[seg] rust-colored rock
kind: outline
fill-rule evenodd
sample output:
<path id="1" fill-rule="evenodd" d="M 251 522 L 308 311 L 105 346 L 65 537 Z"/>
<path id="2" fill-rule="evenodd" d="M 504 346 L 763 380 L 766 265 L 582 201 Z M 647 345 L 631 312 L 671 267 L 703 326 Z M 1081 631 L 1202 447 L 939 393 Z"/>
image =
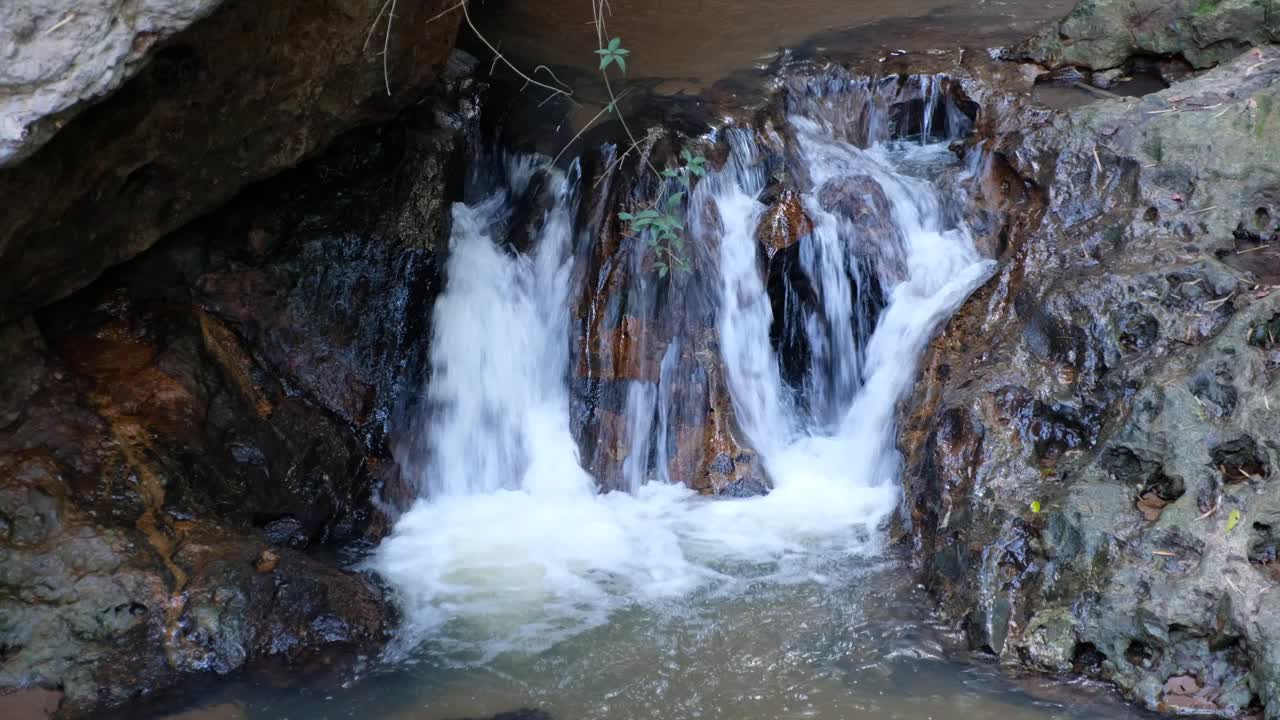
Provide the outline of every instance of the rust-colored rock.
<path id="1" fill-rule="evenodd" d="M 255 570 L 260 573 L 270 573 L 275 570 L 279 562 L 279 556 L 274 552 L 270 550 L 263 550 L 259 556 L 255 563 Z"/>
<path id="2" fill-rule="evenodd" d="M 804 237 L 813 231 L 813 223 L 805 211 L 799 193 L 789 187 L 780 192 L 772 204 L 762 213 L 757 232 L 758 240 L 764 248 L 768 258 L 772 259 L 777 252 L 792 247 Z"/>

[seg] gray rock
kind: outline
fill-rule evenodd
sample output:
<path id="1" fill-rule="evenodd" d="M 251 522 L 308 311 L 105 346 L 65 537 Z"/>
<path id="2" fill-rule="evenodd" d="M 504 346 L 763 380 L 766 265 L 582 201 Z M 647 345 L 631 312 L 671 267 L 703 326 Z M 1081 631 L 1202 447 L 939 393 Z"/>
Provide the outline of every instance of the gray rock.
<path id="1" fill-rule="evenodd" d="M 1085 672 L 1113 682 L 1133 699 L 1154 709 L 1241 714 L 1256 704 L 1280 718 L 1280 615 L 1273 611 L 1277 570 L 1272 529 L 1279 521 L 1280 395 L 1264 332 L 1280 308 L 1280 255 L 1269 242 L 1280 197 L 1280 55 L 1249 55 L 1147 98 L 1096 102 L 1055 119 L 1028 109 L 987 141 L 1009 160 L 1022 179 L 1043 191 L 1044 218 L 1011 238 L 998 275 L 966 303 L 931 349 L 900 440 L 906 457 L 907 506 L 927 582 L 948 616 L 970 628 L 969 642 L 1045 670 Z M 1190 675 L 1200 684 L 1194 697 L 1165 687 L 1170 679 Z M 996 598 L 1011 603 L 1003 619 L 988 612 Z"/>
<path id="2" fill-rule="evenodd" d="M 152 0 L 126 4 L 116 0 L 13 0 L 0 7 L 0 169 L 34 153 L 82 108 L 110 94 L 144 65 L 155 46 L 212 12 L 223 0 Z"/>
<path id="3" fill-rule="evenodd" d="M 1055 67 L 1073 65 L 1098 70 L 1120 67 L 1135 56 L 1181 57 L 1195 68 L 1206 68 L 1231 59 L 1250 46 L 1280 41 L 1280 0 L 1082 0 L 1067 17 L 1020 47 L 1022 56 Z"/>

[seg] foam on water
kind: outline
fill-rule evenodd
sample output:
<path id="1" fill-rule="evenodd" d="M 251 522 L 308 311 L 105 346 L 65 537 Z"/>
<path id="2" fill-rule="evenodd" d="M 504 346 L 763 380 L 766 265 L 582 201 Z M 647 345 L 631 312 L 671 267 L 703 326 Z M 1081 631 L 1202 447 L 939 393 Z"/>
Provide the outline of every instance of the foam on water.
<path id="1" fill-rule="evenodd" d="M 944 162 L 944 145 L 857 148 L 830 138 L 816 122 L 792 120 L 813 186 L 854 174 L 874 177 L 890 202 L 902 247 L 878 249 L 901 258 L 901 268 L 882 272 L 888 302 L 862 351 L 851 345 L 859 320 L 848 305 L 850 289 L 838 271 L 860 239 L 808 196 L 805 205 L 818 224 L 806 269 L 823 289 L 824 332 L 830 337 L 819 359 L 829 380 L 805 389 L 839 411 L 825 420 L 797 409 L 781 379 L 769 336 L 772 309 L 757 266 L 755 232 L 763 177 L 749 133 L 731 136 L 731 162 L 699 183 L 694 195 L 713 201 L 718 217 L 719 342 L 739 424 L 763 460 L 775 487 L 766 497 L 707 500 L 678 485 L 643 480 L 644 468 L 633 461 L 625 470 L 634 492 L 600 494 L 580 463 L 569 425 L 567 298 L 574 233 L 575 181 L 558 174 L 550 180 L 555 201 L 529 256 L 510 252 L 499 245 L 509 194 L 528 184 L 527 163 L 510 169 L 505 189 L 472 206 L 456 206 L 446 291 L 435 306 L 426 459 L 419 465 L 426 494 L 402 517 L 370 562 L 396 588 L 406 619 L 396 647 L 403 653 L 426 644 L 456 662 L 486 661 L 507 651 L 538 651 L 600 623 L 620 608 L 738 586 L 746 578 L 788 580 L 820 578 L 819 560 L 834 553 L 869 554 L 876 550 L 881 535 L 876 528 L 896 508 L 898 459 L 893 446 L 895 404 L 912 382 L 918 357 L 938 324 L 990 273 L 961 223 L 945 223 L 937 189 L 924 180 L 898 174 L 896 166 Z M 669 347 L 658 387 L 633 385 L 627 404 L 639 413 L 628 421 L 632 434 L 667 433 L 669 396 L 680 391 L 666 379 L 674 352 Z M 711 232 L 690 220 L 693 238 Z"/>

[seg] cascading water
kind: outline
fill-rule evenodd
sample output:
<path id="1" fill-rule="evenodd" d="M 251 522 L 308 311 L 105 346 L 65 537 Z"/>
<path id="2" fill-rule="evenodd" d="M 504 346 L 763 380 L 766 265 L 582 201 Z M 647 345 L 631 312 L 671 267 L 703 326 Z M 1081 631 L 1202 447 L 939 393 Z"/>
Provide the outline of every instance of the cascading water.
<path id="1" fill-rule="evenodd" d="M 761 267 L 756 233 L 767 174 L 752 132 L 728 130 L 729 161 L 696 185 L 689 206 L 713 208 L 688 218 L 690 240 L 711 250 L 710 265 L 692 271 L 717 297 L 715 332 L 737 424 L 762 459 L 774 489 L 763 497 L 723 500 L 700 498 L 669 474 L 670 439 L 686 387 L 679 358 L 691 338 L 671 338 L 653 379 L 626 384 L 622 481 L 611 484 L 631 491 L 600 494 L 579 459 L 569 420 L 570 324 L 568 297 L 577 242 L 597 229 L 572 225 L 581 188 L 573 173 L 543 178 L 550 198 L 532 246 L 519 253 L 502 245 L 512 198 L 527 191 L 535 159 L 514 161 L 489 197 L 455 209 L 447 290 L 436 304 L 423 458 L 413 458 L 426 491 L 378 550 L 371 565 L 396 587 L 406 617 L 398 648 L 407 651 L 427 641 L 437 655 L 456 662 L 487 661 L 509 651 L 539 651 L 637 605 L 656 606 L 701 592 L 727 596 L 750 583 L 819 578 L 819 564 L 873 552 L 880 538 L 876 528 L 897 506 L 894 405 L 912 381 L 917 358 L 937 325 L 989 272 L 952 205 L 926 177 L 955 164 L 945 145 L 931 141 L 941 85 L 923 83 L 928 119 L 917 119 L 918 142 L 886 143 L 893 112 L 881 89 L 863 85 L 862 131 L 843 126 L 826 90 L 814 100 L 797 101 L 789 121 L 805 210 L 814 228 L 800 243 L 798 267 L 812 300 L 796 316 L 804 326 L 791 328 L 809 347 L 808 371 L 798 385 L 785 378 L 771 338 L 774 311 Z M 846 199 L 873 196 L 879 213 L 871 230 L 862 214 L 851 216 Z M 884 310 L 875 318 L 871 287 L 884 287 Z"/>

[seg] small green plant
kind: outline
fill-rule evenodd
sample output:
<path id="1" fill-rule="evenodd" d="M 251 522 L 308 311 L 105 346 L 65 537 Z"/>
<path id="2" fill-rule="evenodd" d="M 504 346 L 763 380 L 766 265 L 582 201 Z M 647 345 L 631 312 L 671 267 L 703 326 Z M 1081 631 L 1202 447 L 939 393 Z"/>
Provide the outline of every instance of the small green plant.
<path id="1" fill-rule="evenodd" d="M 1037 500 L 1030 503 L 1030 508 L 1031 512 L 1037 514 L 1041 512 L 1042 507 L 1041 502 Z"/>
<path id="2" fill-rule="evenodd" d="M 636 213 L 622 212 L 618 213 L 619 220 L 629 223 L 628 235 L 644 235 L 644 240 L 655 255 L 654 266 L 660 278 L 664 277 L 672 270 L 688 271 L 689 265 L 684 256 L 685 245 L 683 213 L 685 200 L 692 186 L 692 178 L 705 176 L 705 157 L 700 154 L 695 155 L 686 147 L 679 154 L 685 165 L 675 168 L 667 167 L 659 174 L 664 178 L 678 181 L 683 189 L 659 198 L 652 206 Z"/>
<path id="3" fill-rule="evenodd" d="M 626 71 L 626 56 L 629 55 L 629 51 L 621 46 L 621 39 L 617 37 L 612 38 L 607 46 L 596 50 L 595 53 L 600 56 L 600 61 L 599 70 L 606 71 L 610 64 L 616 63 L 624 74 Z"/>

